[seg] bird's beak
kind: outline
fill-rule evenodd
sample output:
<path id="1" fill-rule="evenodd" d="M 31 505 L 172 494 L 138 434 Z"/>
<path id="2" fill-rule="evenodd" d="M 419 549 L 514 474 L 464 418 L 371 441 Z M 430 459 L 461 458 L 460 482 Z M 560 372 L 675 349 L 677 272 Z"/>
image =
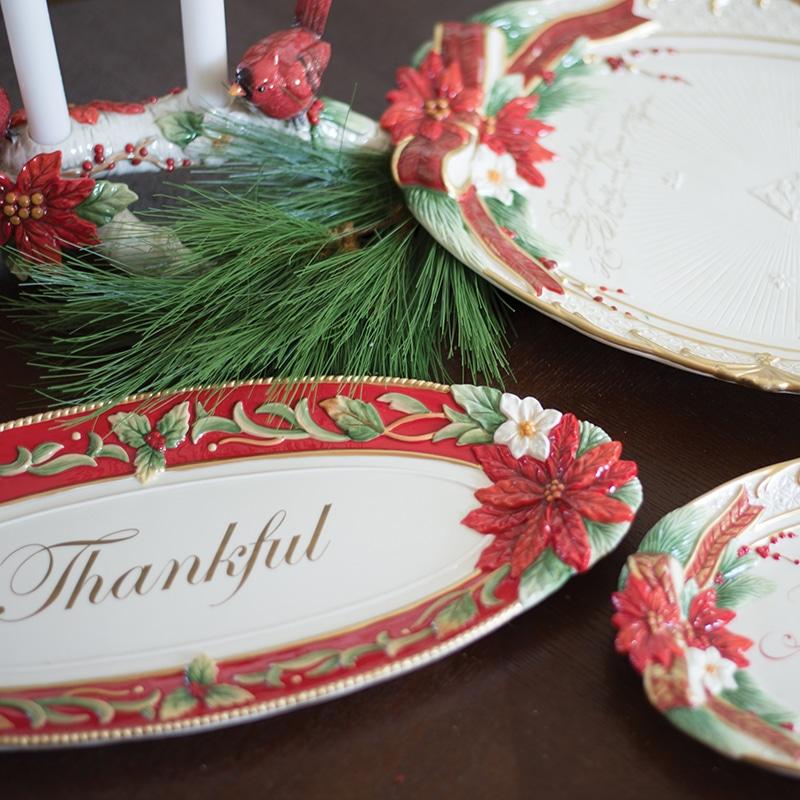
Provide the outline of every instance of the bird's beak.
<path id="1" fill-rule="evenodd" d="M 238 83 L 232 83 L 229 89 L 229 95 L 236 97 L 245 97 L 247 93 L 243 87 Z"/>

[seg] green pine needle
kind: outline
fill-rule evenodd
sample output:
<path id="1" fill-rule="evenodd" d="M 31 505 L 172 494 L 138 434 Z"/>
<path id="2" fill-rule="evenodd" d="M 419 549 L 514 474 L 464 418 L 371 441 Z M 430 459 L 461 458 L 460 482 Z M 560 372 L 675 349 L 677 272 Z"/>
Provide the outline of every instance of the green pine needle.
<path id="1" fill-rule="evenodd" d="M 381 375 L 448 380 L 447 359 L 460 356 L 463 375 L 501 384 L 505 371 L 505 305 L 499 293 L 440 246 L 411 216 L 391 178 L 388 153 L 328 149 L 266 128 L 236 129 L 236 163 L 224 174 L 205 170 L 180 199 L 150 215 L 150 220 L 171 226 L 187 250 L 180 263 L 157 272 L 135 273 L 85 253 L 66 256 L 62 268 L 31 267 L 27 290 L 10 307 L 10 314 L 26 327 L 24 345 L 32 351 L 31 362 L 43 371 L 48 397 L 64 403 L 113 402 L 140 391 L 166 391 L 271 375 L 292 379 L 324 374 Z"/>

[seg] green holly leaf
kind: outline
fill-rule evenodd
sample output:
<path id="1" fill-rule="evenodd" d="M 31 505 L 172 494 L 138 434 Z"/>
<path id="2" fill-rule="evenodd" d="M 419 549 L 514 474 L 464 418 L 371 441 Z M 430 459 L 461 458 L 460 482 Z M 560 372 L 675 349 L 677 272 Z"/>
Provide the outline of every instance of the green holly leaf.
<path id="1" fill-rule="evenodd" d="M 166 466 L 165 454 L 145 444 L 137 450 L 134 463 L 136 471 L 136 476 L 143 485 L 165 470 Z"/>
<path id="2" fill-rule="evenodd" d="M 97 181 L 89 197 L 75 208 L 75 212 L 81 217 L 100 226 L 110 223 L 116 215 L 138 199 L 138 195 L 131 190 L 125 183 L 102 180 Z"/>
<path id="3" fill-rule="evenodd" d="M 384 425 L 374 406 L 358 399 L 340 396 L 320 401 L 320 404 L 341 430 L 345 432 L 351 440 L 361 442 L 373 440 L 384 433 Z"/>
<path id="4" fill-rule="evenodd" d="M 187 687 L 182 686 L 167 695 L 161 705 L 159 716 L 162 721 L 167 721 L 176 719 L 184 716 L 196 708 L 198 704 L 198 700 L 191 694 Z"/>
<path id="5" fill-rule="evenodd" d="M 455 385 L 451 387 L 451 392 L 454 399 L 466 412 L 467 416 L 475 422 L 488 433 L 493 434 L 498 427 L 507 420 L 500 410 L 500 402 L 502 395 L 500 391 L 491 387 L 481 387 L 470 385 Z"/>
<path id="6" fill-rule="evenodd" d="M 210 708 L 220 708 L 229 707 L 245 703 L 254 699 L 252 694 L 243 688 L 229 684 L 216 684 L 209 687 L 205 697 L 205 703 Z"/>
<path id="7" fill-rule="evenodd" d="M 168 141 L 185 149 L 189 144 L 204 133 L 203 126 L 203 114 L 188 111 L 174 112 L 157 118 L 156 123 L 162 133 Z"/>
<path id="8" fill-rule="evenodd" d="M 611 441 L 611 438 L 599 427 L 587 421 L 582 421 L 579 428 L 580 434 L 580 439 L 578 448 L 575 457 L 579 457 L 589 450 L 601 444 Z"/>
<path id="9" fill-rule="evenodd" d="M 519 599 L 527 606 L 533 605 L 539 600 L 553 592 L 569 579 L 574 572 L 573 568 L 560 561 L 553 551 L 548 547 L 533 564 L 528 567 L 521 575 L 519 586 Z"/>
<path id="10" fill-rule="evenodd" d="M 158 431 L 163 435 L 167 449 L 171 449 L 176 447 L 186 438 L 189 428 L 189 405 L 188 401 L 184 401 L 173 408 L 160 418 L 156 426 Z"/>
<path id="11" fill-rule="evenodd" d="M 461 628 L 470 622 L 478 613 L 478 607 L 470 591 L 465 593 L 443 608 L 435 617 L 432 624 L 437 636 L 441 638 Z"/>
<path id="12" fill-rule="evenodd" d="M 388 404 L 390 409 L 408 414 L 429 413 L 429 409 L 420 401 L 413 397 L 402 393 L 385 393 L 377 398 L 377 401 Z"/>
<path id="13" fill-rule="evenodd" d="M 200 655 L 191 662 L 186 670 L 186 679 L 192 683 L 198 683 L 202 685 L 209 686 L 215 683 L 218 675 L 218 669 L 215 662 L 206 655 Z"/>
<path id="14" fill-rule="evenodd" d="M 122 412 L 109 416 L 108 420 L 114 433 L 123 443 L 135 448 L 139 448 L 145 445 L 145 441 L 144 437 L 150 432 L 151 426 L 148 418 L 142 415 L 131 412 Z"/>

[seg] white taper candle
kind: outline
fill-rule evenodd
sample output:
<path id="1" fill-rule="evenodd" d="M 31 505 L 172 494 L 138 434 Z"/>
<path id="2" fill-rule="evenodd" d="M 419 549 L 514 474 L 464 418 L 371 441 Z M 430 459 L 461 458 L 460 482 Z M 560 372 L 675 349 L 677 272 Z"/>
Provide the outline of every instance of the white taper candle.
<path id="1" fill-rule="evenodd" d="M 53 35 L 46 0 L 0 0 L 11 51 L 23 104 L 27 113 L 29 134 L 35 142 L 46 145 L 56 144 L 66 139 L 71 132 L 71 124 Z"/>
<path id="2" fill-rule="evenodd" d="M 226 106 L 230 99 L 227 89 L 228 67 L 224 0 L 181 0 L 181 8 L 187 87 L 191 101 L 198 106 L 206 108 L 221 108 Z"/>

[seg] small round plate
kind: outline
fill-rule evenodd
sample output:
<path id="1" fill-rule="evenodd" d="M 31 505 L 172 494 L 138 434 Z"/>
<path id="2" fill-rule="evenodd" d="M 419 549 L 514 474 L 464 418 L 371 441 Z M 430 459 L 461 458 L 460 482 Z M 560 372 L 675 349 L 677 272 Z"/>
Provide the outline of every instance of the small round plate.
<path id="1" fill-rule="evenodd" d="M 800 777 L 800 737 L 795 727 L 800 719 L 800 685 L 796 679 L 800 649 L 800 459 L 758 470 L 723 485 L 663 518 L 644 538 L 637 553 L 631 556 L 620 578 L 619 589 L 613 596 L 617 651 L 628 654 L 634 667 L 642 674 L 648 699 L 676 726 L 724 754 Z"/>
<path id="2" fill-rule="evenodd" d="M 800 110 L 800 5 L 790 0 L 773 0 L 762 8 L 750 0 L 631 1 L 543 0 L 502 5 L 465 23 L 442 23 L 412 70 L 401 70 L 383 122 L 395 141 L 395 175 L 414 213 L 436 238 L 479 274 L 529 305 L 599 341 L 686 369 L 774 391 L 800 391 L 800 259 L 800 154 L 797 131 Z"/>

